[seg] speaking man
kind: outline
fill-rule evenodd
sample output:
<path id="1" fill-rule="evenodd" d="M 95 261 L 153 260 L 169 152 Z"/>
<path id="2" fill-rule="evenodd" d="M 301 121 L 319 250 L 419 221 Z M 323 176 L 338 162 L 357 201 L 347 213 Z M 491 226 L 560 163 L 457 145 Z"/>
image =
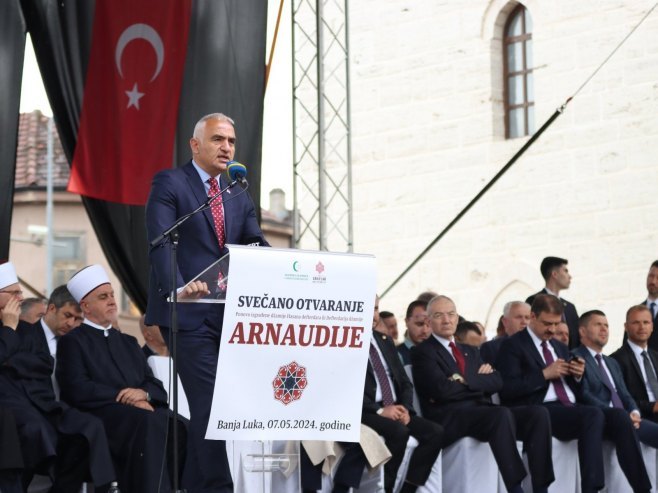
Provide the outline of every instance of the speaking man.
<path id="1" fill-rule="evenodd" d="M 224 441 L 204 440 L 212 403 L 223 316 L 223 304 L 180 303 L 177 310 L 179 326 L 178 343 L 178 367 L 191 412 L 188 456 L 200 467 L 188 489 L 190 493 L 229 492 L 233 489 Z M 146 209 L 146 223 L 149 242 L 154 240 L 180 217 L 193 211 L 229 184 L 223 174 L 234 157 L 236 148 L 236 135 L 233 120 L 220 112 L 203 116 L 196 124 L 190 144 L 193 159 L 181 167 L 160 172 L 154 177 Z M 179 238 L 176 268 L 174 274 L 180 298 L 193 298 L 207 293 L 210 287 L 202 283 L 187 284 L 212 263 L 227 253 L 226 244 L 256 244 L 269 247 L 257 222 L 255 207 L 249 195 L 237 186 L 224 192 L 212 203 L 212 207 L 191 217 L 178 228 Z M 167 300 L 171 290 L 171 251 L 169 243 L 151 247 L 149 294 L 145 321 L 146 325 L 160 325 L 166 338 L 171 325 L 170 306 Z"/>

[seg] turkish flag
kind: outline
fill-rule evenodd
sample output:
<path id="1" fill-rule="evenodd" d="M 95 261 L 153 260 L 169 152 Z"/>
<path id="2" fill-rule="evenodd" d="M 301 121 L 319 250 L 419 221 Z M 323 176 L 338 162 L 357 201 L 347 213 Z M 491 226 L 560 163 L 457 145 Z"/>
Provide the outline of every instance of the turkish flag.
<path id="1" fill-rule="evenodd" d="M 152 176 L 158 171 L 172 166 L 174 141 L 191 14 L 191 0 L 96 0 L 91 51 L 88 67 L 79 128 L 68 191 L 102 200 L 133 205 L 145 205 Z"/>

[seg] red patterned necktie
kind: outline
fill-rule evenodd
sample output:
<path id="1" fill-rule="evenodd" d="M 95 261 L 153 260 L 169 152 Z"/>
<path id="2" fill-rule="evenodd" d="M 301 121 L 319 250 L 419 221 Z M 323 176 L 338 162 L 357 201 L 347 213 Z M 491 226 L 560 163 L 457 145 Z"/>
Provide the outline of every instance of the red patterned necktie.
<path id="1" fill-rule="evenodd" d="M 557 379 L 550 381 L 552 382 L 557 396 L 559 401 L 564 405 L 568 407 L 574 406 L 570 400 L 563 382 L 561 377 Z M 555 361 L 547 345 L 547 341 L 542 341 L 541 345 L 544 358 L 547 366 L 549 366 Z"/>
<path id="2" fill-rule="evenodd" d="M 455 359 L 458 368 L 461 375 L 464 376 L 465 374 L 465 360 L 463 354 L 452 340 L 449 344 L 452 351 L 453 356 Z"/>
<path id="3" fill-rule="evenodd" d="M 210 185 L 208 196 L 211 197 L 217 195 L 217 197 L 211 204 L 211 210 L 216 232 L 218 242 L 220 250 L 223 248 L 225 241 L 224 214 L 221 193 L 219 196 L 219 187 L 216 178 L 211 177 L 207 180 Z"/>
<path id="4" fill-rule="evenodd" d="M 382 393 L 382 402 L 384 407 L 395 404 L 394 403 L 393 395 L 389 379 L 379 354 L 374 346 L 374 342 L 371 342 L 369 352 L 370 360 L 373 367 L 376 378 L 380 386 Z"/>

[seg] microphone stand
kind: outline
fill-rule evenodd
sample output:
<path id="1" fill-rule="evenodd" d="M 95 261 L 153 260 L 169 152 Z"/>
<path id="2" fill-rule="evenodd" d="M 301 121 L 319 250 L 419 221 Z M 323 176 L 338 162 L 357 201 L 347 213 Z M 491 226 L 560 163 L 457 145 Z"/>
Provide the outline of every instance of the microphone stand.
<path id="1" fill-rule="evenodd" d="M 150 242 L 151 248 L 161 245 L 168 238 L 171 246 L 171 277 L 170 281 L 171 291 L 171 342 L 172 376 L 170 380 L 170 385 L 173 391 L 173 405 L 174 423 L 172 435 L 173 459 L 173 493 L 185 493 L 179 489 L 178 430 L 178 396 L 177 343 L 178 325 L 177 306 L 178 302 L 177 279 L 177 250 L 179 238 L 178 228 L 191 217 L 204 210 L 208 209 L 218 197 L 241 181 L 239 176 L 217 193 L 209 198 L 195 210 L 179 218 L 159 236 Z"/>

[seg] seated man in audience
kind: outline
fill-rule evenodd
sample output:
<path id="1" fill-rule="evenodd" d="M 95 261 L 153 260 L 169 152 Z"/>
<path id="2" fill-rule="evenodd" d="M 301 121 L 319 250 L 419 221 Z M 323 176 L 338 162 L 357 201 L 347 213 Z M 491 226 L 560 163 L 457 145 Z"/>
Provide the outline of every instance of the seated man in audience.
<path id="1" fill-rule="evenodd" d="M 92 265 L 81 270 L 72 277 L 67 286 L 83 312 L 84 320 L 80 326 L 63 337 L 59 342 L 56 374 L 63 400 L 100 418 L 108 431 L 110 449 L 121 487 L 126 492 L 153 493 L 170 490 L 170 478 L 166 462 L 171 456 L 171 440 L 167 440 L 170 412 L 168 408 L 167 395 L 160 381 L 154 377 L 135 338 L 117 331 L 113 326 L 117 316 L 117 308 L 109 278 L 101 265 Z M 180 426 L 179 456 L 183 460 L 186 441 L 184 427 Z"/>
<path id="2" fill-rule="evenodd" d="M 455 340 L 460 343 L 463 344 L 478 348 L 482 342 L 482 331 L 475 322 L 465 321 L 458 323 L 454 336 Z"/>
<path id="3" fill-rule="evenodd" d="M 568 346 L 569 346 L 569 329 L 567 324 L 562 320 L 555 330 L 554 335 L 553 333 L 553 338 Z"/>
<path id="4" fill-rule="evenodd" d="M 18 324 L 17 308 L 21 298 L 21 292 L 12 264 L 5 264 L 0 267 L 1 286 L 0 303 L 6 340 L 13 339 L 11 348 L 0 355 L 0 404 L 12 410 L 18 427 L 25 466 L 23 482 L 27 486 L 35 472 L 50 475 L 53 482 L 52 492 L 77 492 L 89 475 L 97 487 L 107 485 L 115 478 L 104 428 L 100 420 L 57 401 L 51 380 L 54 367 L 54 361 L 45 338 L 41 322 L 22 326 L 19 334 L 13 332 Z"/>
<path id="5" fill-rule="evenodd" d="M 143 337 L 146 343 L 142 346 L 142 350 L 146 358 L 153 356 L 169 356 L 169 351 L 160 330 L 160 327 L 156 325 L 146 325 L 144 321 L 145 317 L 143 314 L 139 320 L 139 326 Z"/>
<path id="6" fill-rule="evenodd" d="M 553 437 L 563 441 L 578 439 L 582 493 L 592 493 L 602 489 L 605 483 L 602 448 L 603 434 L 606 425 L 602 409 L 576 403 L 576 397 L 580 392 L 580 382 L 585 371 L 585 362 L 581 359 L 571 359 L 567 346 L 551 338 L 563 317 L 563 303 L 553 295 L 539 294 L 532 303 L 530 323 L 528 327 L 512 336 L 501 346 L 495 365 L 503 376 L 504 386 L 499 395 L 503 404 L 513 406 L 517 405 L 542 404 L 549 412 Z M 637 473 L 629 480 L 635 491 L 648 491 L 651 487 L 642 458 L 636 446 L 624 448 L 625 441 L 621 440 L 617 443 L 618 453 Z"/>
<path id="7" fill-rule="evenodd" d="M 444 430 L 445 447 L 464 437 L 469 436 L 489 443 L 508 491 L 521 492 L 521 482 L 527 474 L 516 446 L 514 417 L 509 409 L 495 406 L 491 402 L 489 395 L 498 391 L 502 385 L 500 375 L 489 365 L 483 363 L 477 350 L 469 346 L 454 343 L 454 335 L 459 317 L 454 303 L 447 296 L 438 296 L 429 301 L 427 312 L 432 333 L 429 338 L 415 347 L 411 354 L 413 375 L 424 416 L 440 424 Z M 544 491 L 553 479 L 551 466 L 550 476 L 546 478 L 547 484 L 537 484 L 536 491 Z M 550 455 L 542 461 L 550 464 Z"/>
<path id="8" fill-rule="evenodd" d="M 603 349 L 608 342 L 609 330 L 607 318 L 601 310 L 591 310 L 580 316 L 580 333 L 581 345 L 571 352 L 584 359 L 586 368 L 582 382 L 582 402 L 602 409 L 606 419 L 606 433 L 620 435 L 615 441 L 628 440 L 626 446 L 632 448 L 635 441 L 631 439 L 634 435 L 631 431 L 634 427 L 641 442 L 654 448 L 658 447 L 658 425 L 648 420 L 644 421 L 636 404 L 626 387 L 619 364 L 613 359 L 602 354 Z M 625 471 L 626 475 L 631 474 L 637 474 L 635 470 Z M 623 468 L 624 461 L 619 461 Z"/>
<path id="9" fill-rule="evenodd" d="M 380 318 L 383 323 L 386 327 L 389 335 L 395 343 L 397 340 L 399 335 L 398 330 L 397 320 L 395 316 L 392 312 L 388 311 L 380 311 Z"/>
<path id="10" fill-rule="evenodd" d="M 405 451 L 409 435 L 413 436 L 419 443 L 412 453 L 406 477 L 401 492 L 412 492 L 425 483 L 438 456 L 443 444 L 443 427 L 417 416 L 413 409 L 413 387 L 401 363 L 392 340 L 373 329 L 369 353 L 369 358 L 365 381 L 362 414 L 362 423 L 370 427 L 383 437 L 392 457 L 384 466 L 385 482 L 384 486 L 387 493 L 392 492 Z M 378 318 L 378 301 L 375 305 L 375 318 Z M 364 464 L 363 462 L 357 472 L 360 477 Z"/>
<path id="11" fill-rule="evenodd" d="M 483 361 L 492 365 L 494 364 L 501 344 L 505 341 L 505 339 L 526 327 L 530 318 L 530 305 L 524 302 L 518 301 L 512 301 L 505 304 L 503 310 L 503 314 L 501 318 L 501 323 L 504 328 L 504 333 L 492 340 L 484 343 L 480 346 L 480 353 Z"/>
<path id="12" fill-rule="evenodd" d="M 47 307 L 46 300 L 39 298 L 25 298 L 21 305 L 21 313 L 19 319 L 27 323 L 32 324 L 39 320 L 45 313 Z"/>
<path id="13" fill-rule="evenodd" d="M 427 315 L 426 311 L 427 305 L 426 301 L 415 300 L 408 305 L 405 318 L 405 323 L 406 327 L 405 336 L 403 343 L 397 346 L 403 365 L 411 365 L 411 360 L 410 353 L 412 348 L 416 345 L 428 338 L 431 333 L 427 319 Z"/>
<path id="14" fill-rule="evenodd" d="M 658 380 L 656 376 L 658 367 L 658 352 L 649 346 L 653 330 L 653 316 L 649 308 L 645 305 L 637 305 L 631 307 L 626 314 L 626 321 L 624 325 L 627 339 L 620 348 L 610 355 L 619 363 L 629 392 L 637 404 L 643 419 L 658 422 Z"/>

